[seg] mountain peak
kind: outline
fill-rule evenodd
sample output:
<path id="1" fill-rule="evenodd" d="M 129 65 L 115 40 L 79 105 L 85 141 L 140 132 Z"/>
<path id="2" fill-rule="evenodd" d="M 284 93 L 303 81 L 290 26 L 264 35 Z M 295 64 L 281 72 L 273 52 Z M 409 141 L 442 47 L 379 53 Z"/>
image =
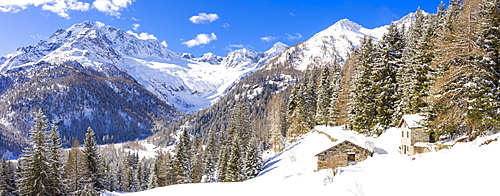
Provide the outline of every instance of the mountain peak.
<path id="1" fill-rule="evenodd" d="M 288 49 L 288 45 L 285 44 L 281 42 L 277 42 L 266 52 L 279 51 L 284 51 L 287 47 Z"/>
<path id="2" fill-rule="evenodd" d="M 81 23 L 77 23 L 73 25 L 69 28 L 67 29 L 69 30 L 86 29 L 91 29 L 95 27 L 95 24 L 93 22 L 86 20 L 88 21 L 85 21 Z"/>
<path id="3" fill-rule="evenodd" d="M 340 20 L 330 27 L 336 30 L 345 31 L 357 31 L 362 28 L 362 26 L 346 18 Z"/>

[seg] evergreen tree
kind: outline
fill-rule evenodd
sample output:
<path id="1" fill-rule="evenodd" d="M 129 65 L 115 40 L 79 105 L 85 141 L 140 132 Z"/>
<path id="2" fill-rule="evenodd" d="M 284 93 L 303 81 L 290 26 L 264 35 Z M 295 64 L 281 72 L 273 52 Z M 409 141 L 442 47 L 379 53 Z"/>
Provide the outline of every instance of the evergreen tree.
<path id="1" fill-rule="evenodd" d="M 21 195 L 64 195 L 58 183 L 54 183 L 54 177 L 60 176 L 60 170 L 54 169 L 57 164 L 55 162 L 58 155 L 54 155 L 54 148 L 56 148 L 56 144 L 53 144 L 53 139 L 48 130 L 48 123 L 45 116 L 41 110 L 39 110 L 35 117 L 35 121 L 33 126 L 30 130 L 28 142 L 28 147 L 25 148 L 19 160 L 20 171 L 17 185 L 19 189 L 18 192 Z"/>
<path id="2" fill-rule="evenodd" d="M 295 139 L 308 132 L 312 128 L 310 122 L 308 122 L 309 117 L 308 116 L 308 109 L 306 105 L 305 91 L 305 85 L 299 82 L 292 91 L 290 98 L 288 113 L 288 120 L 290 125 L 286 134 L 287 138 Z"/>
<path id="3" fill-rule="evenodd" d="M 61 161 L 61 141 L 59 131 L 57 131 L 57 125 L 54 124 L 56 123 L 52 123 L 52 127 L 49 133 L 48 134 L 48 140 L 47 144 L 49 152 L 49 163 L 51 170 L 49 174 L 49 178 L 51 181 L 51 187 L 53 187 L 53 191 L 59 193 L 63 193 L 64 191 L 64 186 L 62 178 L 63 170 L 63 165 Z"/>
<path id="4" fill-rule="evenodd" d="M 318 86 L 317 82 L 318 74 L 319 74 L 318 70 L 314 69 L 311 70 L 307 72 L 306 73 L 306 79 L 307 77 L 306 83 L 303 90 L 304 106 L 305 111 L 304 120 L 308 128 L 306 131 L 310 130 L 311 129 L 316 125 L 315 120 L 317 105 L 317 95 L 316 90 Z M 329 94 L 331 93 L 326 93 Z"/>
<path id="5" fill-rule="evenodd" d="M 201 182 L 204 168 L 205 168 L 203 157 L 203 153 L 201 137 L 200 134 L 196 134 L 193 139 L 193 142 L 191 142 L 191 148 L 193 153 L 192 160 L 192 167 L 191 178 L 193 183 L 197 183 Z"/>
<path id="6" fill-rule="evenodd" d="M 99 191 L 104 189 L 103 182 L 103 171 L 102 164 L 103 162 L 101 156 L 98 151 L 96 142 L 95 133 L 92 128 L 88 127 L 87 131 L 85 135 L 84 146 L 83 152 L 85 155 L 86 159 L 92 179 L 94 187 L 95 190 Z"/>
<path id="7" fill-rule="evenodd" d="M 150 169 L 150 173 L 147 186 L 147 190 L 152 189 L 159 187 L 157 173 L 156 175 L 155 169 L 156 171 L 155 167 L 151 167 Z"/>
<path id="8" fill-rule="evenodd" d="M 227 172 L 229 157 L 228 145 L 223 145 L 218 158 L 217 169 L 217 181 L 222 182 L 226 181 Z"/>
<path id="9" fill-rule="evenodd" d="M 212 182 L 216 180 L 215 178 L 217 163 L 217 142 L 216 140 L 214 131 L 210 128 L 208 135 L 208 141 L 205 148 L 203 158 L 204 164 L 203 176 L 205 176 L 205 180 L 201 182 Z"/>
<path id="10" fill-rule="evenodd" d="M 192 155 L 189 135 L 186 127 L 184 125 L 180 131 L 179 141 L 176 146 L 176 152 L 172 162 L 173 171 L 175 174 L 176 183 L 179 184 L 187 183 L 191 183 L 192 181 L 191 175 L 192 169 L 191 155 Z"/>
<path id="11" fill-rule="evenodd" d="M 341 88 L 340 86 L 342 77 L 340 73 L 340 70 L 336 70 L 333 75 L 330 86 L 330 90 L 331 94 L 330 101 L 328 109 L 328 124 L 334 126 L 338 125 L 339 115 L 340 112 L 337 106 L 337 103 L 339 99 L 339 95 L 341 92 Z"/>
<path id="12" fill-rule="evenodd" d="M 128 191 L 129 192 L 135 192 L 139 190 L 138 172 L 139 160 L 138 154 L 136 153 L 130 153 L 130 151 L 126 157 L 126 165 L 124 165 L 124 190 Z"/>
<path id="13" fill-rule="evenodd" d="M 243 179 L 242 166 L 242 157 L 240 147 L 240 141 L 238 137 L 238 135 L 233 135 L 233 139 L 232 137 L 231 142 L 229 145 L 229 158 L 227 164 L 227 169 L 226 176 L 224 180 L 224 181 L 229 182 L 235 182 L 239 181 Z"/>
<path id="14" fill-rule="evenodd" d="M 375 125 L 375 121 L 374 117 L 377 113 L 375 105 L 375 93 L 373 87 L 373 77 L 375 57 L 373 54 L 376 54 L 376 50 L 371 37 L 366 36 L 362 41 L 360 48 L 356 53 L 356 62 L 358 65 L 358 71 L 355 77 L 355 86 L 352 95 L 353 99 L 351 102 L 351 109 L 349 119 L 349 125 L 351 129 L 360 133 L 367 134 L 371 134 L 371 128 Z"/>
<path id="15" fill-rule="evenodd" d="M 328 66 L 326 66 L 323 70 L 321 74 L 321 80 L 319 85 L 317 88 L 318 93 L 317 94 L 317 104 L 315 120 L 317 125 L 328 125 L 330 121 L 329 117 L 329 112 L 331 101 L 332 94 L 328 79 L 329 79 L 330 72 L 328 68 Z"/>
<path id="16" fill-rule="evenodd" d="M 374 92 L 376 112 L 374 119 L 375 127 L 373 127 L 373 133 L 379 135 L 391 125 L 393 124 L 393 116 L 395 112 L 398 99 L 397 95 L 398 89 L 396 78 L 397 73 L 397 69 L 399 69 L 402 63 L 401 57 L 405 46 L 402 30 L 401 32 L 393 22 L 389 27 L 387 33 L 385 33 L 379 45 L 378 54 L 375 55 L 373 70 L 373 85 L 372 87 Z M 394 116 L 396 122 L 402 115 Z"/>
<path id="17" fill-rule="evenodd" d="M 15 171 L 14 167 L 11 162 L 6 160 L 3 156 L 1 160 L 0 158 L 0 195 L 5 196 L 11 196 L 16 195 L 15 191 L 16 191 L 15 179 L 16 179 L 15 175 Z"/>
<path id="18" fill-rule="evenodd" d="M 257 176 L 260 172 L 262 169 L 262 160 L 260 151 L 260 147 L 257 142 L 256 138 L 253 138 L 249 144 L 246 149 L 247 154 L 246 152 L 244 171 L 245 179 L 250 179 Z"/>
<path id="19" fill-rule="evenodd" d="M 431 80 L 431 72 L 430 65 L 433 59 L 433 54 L 430 52 L 433 48 L 431 41 L 433 34 L 434 28 L 430 22 L 425 16 L 422 10 L 418 9 L 415 15 L 415 19 L 410 27 L 406 36 L 406 46 L 403 52 L 403 57 L 405 63 L 399 70 L 399 80 L 401 95 L 399 107 L 401 108 L 401 112 L 398 116 L 399 118 L 403 114 L 413 114 L 422 113 L 426 108 L 425 98 L 427 98 Z"/>

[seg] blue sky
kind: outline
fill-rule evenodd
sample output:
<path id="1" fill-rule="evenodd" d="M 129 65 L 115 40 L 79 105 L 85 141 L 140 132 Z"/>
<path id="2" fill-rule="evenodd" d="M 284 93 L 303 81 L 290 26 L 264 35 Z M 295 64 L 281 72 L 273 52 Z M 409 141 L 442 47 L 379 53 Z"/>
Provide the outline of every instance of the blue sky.
<path id="1" fill-rule="evenodd" d="M 175 52 L 187 52 L 199 56 L 207 52 L 211 52 L 217 55 L 224 56 L 230 51 L 244 47 L 260 52 L 266 51 L 276 42 L 282 42 L 290 46 L 306 40 L 318 32 L 327 28 L 340 19 L 347 18 L 367 28 L 373 28 L 388 24 L 392 21 L 397 20 L 420 7 L 427 12 L 435 13 L 440 0 L 358 0 L 354 1 L 334 0 L 229 0 L 196 1 L 191 0 L 41 0 L 0 0 L 0 57 L 14 52 L 18 47 L 36 44 L 39 40 L 48 38 L 59 28 L 65 29 L 76 23 L 88 20 L 94 22 L 98 21 L 103 24 L 145 35 L 152 35 L 160 41 L 165 43 L 169 49 Z"/>

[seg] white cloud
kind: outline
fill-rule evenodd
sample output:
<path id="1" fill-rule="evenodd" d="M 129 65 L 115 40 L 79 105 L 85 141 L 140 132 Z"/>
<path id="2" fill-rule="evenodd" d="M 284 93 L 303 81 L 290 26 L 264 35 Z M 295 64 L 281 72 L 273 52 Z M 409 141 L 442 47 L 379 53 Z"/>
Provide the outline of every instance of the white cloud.
<path id="1" fill-rule="evenodd" d="M 68 19 L 70 18 L 69 11 L 80 11 L 84 12 L 89 10 L 91 7 L 90 3 L 88 3 L 78 0 L 0 0 L 0 12 L 16 13 L 28 8 L 30 6 L 38 7 L 41 6 L 41 10 L 48 11 L 55 13 L 59 16 Z M 129 6 L 134 0 L 95 0 L 92 4 L 92 8 L 96 9 L 101 12 L 114 16 L 118 17 L 121 15 L 120 11 L 125 8 Z"/>
<path id="2" fill-rule="evenodd" d="M 225 49 L 225 50 L 234 51 L 232 50 L 236 49 L 244 48 L 244 45 L 242 44 L 232 44 L 228 45 Z"/>
<path id="3" fill-rule="evenodd" d="M 38 34 L 34 35 L 30 35 L 30 38 L 39 40 L 46 39 L 46 38 Z"/>
<path id="4" fill-rule="evenodd" d="M 213 33 L 209 34 L 211 35 L 207 34 L 198 34 L 195 39 L 194 39 L 184 42 L 181 43 L 187 46 L 187 47 L 191 47 L 208 44 L 209 43 L 214 40 L 217 40 L 217 36 Z"/>
<path id="5" fill-rule="evenodd" d="M 286 32 L 284 36 L 271 36 L 261 37 L 260 39 L 265 42 L 270 42 L 274 41 L 278 39 L 285 39 L 289 41 L 294 41 L 302 39 L 304 37 L 299 33 L 297 33 L 294 35 L 287 33 Z"/>
<path id="6" fill-rule="evenodd" d="M 98 28 L 103 28 L 101 27 L 107 26 L 105 24 L 99 21 L 95 21 L 95 23 Z"/>
<path id="7" fill-rule="evenodd" d="M 69 10 L 80 11 L 88 11 L 90 7 L 89 3 L 78 2 L 77 0 L 55 0 L 55 1 L 47 3 L 42 6 L 42 10 L 50 11 L 57 14 L 61 17 L 68 19 L 70 19 L 70 17 L 68 13 Z"/>
<path id="8" fill-rule="evenodd" d="M 128 7 L 134 0 L 95 0 L 92 4 L 92 6 L 98 10 L 98 11 L 103 12 L 112 16 L 120 17 L 121 13 L 119 12 L 124 8 Z"/>
<path id="9" fill-rule="evenodd" d="M 286 39 L 289 41 L 293 41 L 302 39 L 302 35 L 300 33 L 296 33 L 296 34 L 295 36 L 287 33 L 284 35 L 286 35 Z"/>
<path id="10" fill-rule="evenodd" d="M 162 41 L 161 43 L 164 47 L 168 47 L 168 43 L 167 45 L 166 41 Z"/>
<path id="11" fill-rule="evenodd" d="M 131 25 L 134 26 L 131 28 L 135 31 L 137 31 L 140 26 L 140 24 L 135 23 Z"/>
<path id="12" fill-rule="evenodd" d="M 279 38 L 280 37 L 269 36 L 265 36 L 267 37 L 262 37 L 260 38 L 262 41 L 269 42 L 273 41 Z"/>
<path id="13" fill-rule="evenodd" d="M 227 28 L 231 25 L 228 23 L 224 23 L 223 26 L 225 28 Z"/>
<path id="14" fill-rule="evenodd" d="M 81 2 L 77 0 L 30 0 L 12 1 L 8 1 L 4 0 L 0 2 L 0 11 L 3 12 L 17 13 L 25 9 L 29 6 L 36 6 L 34 7 L 42 6 L 42 10 L 49 11 L 55 13 L 59 16 L 68 19 L 70 18 L 68 11 L 88 11 L 91 5 L 88 3 Z"/>
<path id="15" fill-rule="evenodd" d="M 215 14 L 199 13 L 198 15 L 190 17 L 189 19 L 192 23 L 197 24 L 203 24 L 210 23 L 220 18 L 219 17 L 217 14 Z"/>
<path id="16" fill-rule="evenodd" d="M 146 33 L 142 33 L 138 34 L 133 32 L 129 30 L 128 32 L 127 30 L 127 33 L 135 36 L 140 39 L 145 40 L 151 39 L 156 40 L 158 39 L 154 36 L 154 35 Z"/>
<path id="17" fill-rule="evenodd" d="M 131 20 L 135 21 L 139 21 L 140 20 L 134 17 L 131 17 Z"/>

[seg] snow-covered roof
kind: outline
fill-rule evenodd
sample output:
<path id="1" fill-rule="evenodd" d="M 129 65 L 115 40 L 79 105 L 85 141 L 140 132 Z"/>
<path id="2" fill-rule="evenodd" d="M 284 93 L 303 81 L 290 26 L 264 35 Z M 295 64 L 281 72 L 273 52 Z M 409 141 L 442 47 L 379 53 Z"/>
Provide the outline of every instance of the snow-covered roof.
<path id="1" fill-rule="evenodd" d="M 410 128 L 418 128 L 422 127 L 421 122 L 423 120 L 423 116 L 422 116 L 418 114 L 412 114 L 410 115 L 403 115 L 403 116 L 400 122 L 398 127 L 401 128 L 401 127 L 405 121 L 408 126 Z"/>
<path id="2" fill-rule="evenodd" d="M 330 150 L 339 145 L 346 145 L 350 143 L 350 144 L 355 146 L 361 149 L 363 149 L 370 152 L 370 153 L 373 152 L 373 143 L 366 141 L 365 146 L 366 147 L 361 147 L 360 145 L 356 144 L 358 142 L 353 142 L 349 140 L 345 140 L 341 142 L 336 142 L 336 144 L 329 148 L 321 152 L 316 154 L 315 156 L 318 156 L 323 153 Z"/>

